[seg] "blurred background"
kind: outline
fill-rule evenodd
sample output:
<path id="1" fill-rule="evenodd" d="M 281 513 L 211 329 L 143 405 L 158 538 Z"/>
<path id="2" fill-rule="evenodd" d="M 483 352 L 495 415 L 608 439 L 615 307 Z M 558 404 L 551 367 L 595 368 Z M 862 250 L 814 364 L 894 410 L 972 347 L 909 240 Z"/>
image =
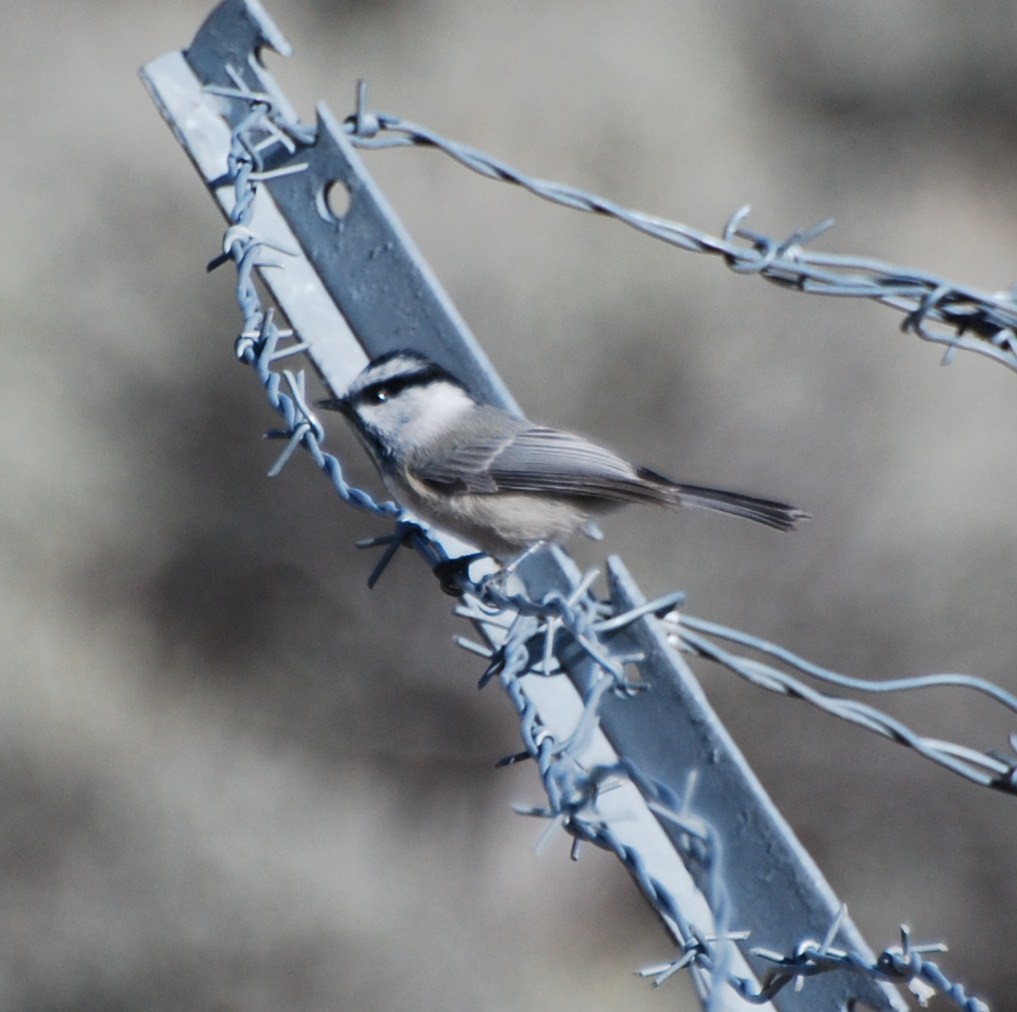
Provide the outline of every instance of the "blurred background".
<path id="1" fill-rule="evenodd" d="M 450 643 L 462 626 L 422 565 L 405 552 L 373 593 L 364 584 L 375 559 L 352 546 L 385 526 L 342 506 L 309 461 L 297 457 L 275 481 L 265 477 L 280 447 L 260 437 L 276 423 L 254 379 L 231 355 L 239 320 L 230 268 L 205 275 L 224 223 L 136 77 L 141 63 L 189 44 L 211 3 L 5 3 L 0 55 L 7 139 L 0 167 L 8 254 L 0 280 L 8 374 L 0 488 L 0 678 L 0 1008 L 45 1010 L 697 1009 L 681 978 L 655 992 L 631 971 L 673 955 L 667 939 L 615 861 L 589 850 L 573 865 L 563 834 L 535 855 L 541 824 L 512 814 L 511 804 L 540 804 L 540 783 L 528 764 L 495 772 L 494 760 L 520 748 L 513 712 L 496 687 L 475 691 L 481 664 Z M 898 332 L 900 316 L 874 305 L 803 297 L 476 177 L 431 151 L 367 153 L 365 160 L 521 404 L 535 418 L 585 431 L 675 477 L 789 499 L 815 518 L 792 537 L 707 514 L 621 514 L 606 524 L 606 544 L 575 546 L 583 566 L 620 551 L 648 595 L 682 587 L 692 613 L 748 630 L 853 676 L 876 678 L 964 670 L 1017 690 L 1014 618 L 1017 375 L 971 354 L 942 369 L 940 350 Z M 994 291 L 1017 280 L 1015 7 L 1004 0 L 745 4 L 732 0 L 528 2 L 270 0 L 267 8 L 297 53 L 268 65 L 303 116 L 322 98 L 340 118 L 352 110 L 356 78 L 368 78 L 370 106 L 419 121 L 536 173 L 714 233 L 741 204 L 753 204 L 750 226 L 779 237 L 832 216 L 840 224 L 817 245 L 913 266 Z M 967 784 L 898 747 L 699 665 L 705 690 L 873 947 L 893 944 L 904 920 L 917 938 L 949 941 L 942 967 L 1000 1008 L 1012 1007 L 1017 898 L 1016 801 Z M 893 701 L 891 711 L 925 733 L 1001 750 L 1017 719 L 970 695 L 943 690 Z M 338 430 L 329 444 L 369 489 L 379 486 L 351 439 Z"/>

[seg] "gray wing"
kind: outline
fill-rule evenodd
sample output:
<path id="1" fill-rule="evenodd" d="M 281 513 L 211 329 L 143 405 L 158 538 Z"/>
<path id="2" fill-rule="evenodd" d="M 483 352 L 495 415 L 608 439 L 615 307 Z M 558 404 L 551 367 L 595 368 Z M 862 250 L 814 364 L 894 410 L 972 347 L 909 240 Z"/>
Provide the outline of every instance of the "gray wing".
<path id="1" fill-rule="evenodd" d="M 602 504 L 635 502 L 693 506 L 736 515 L 779 530 L 789 530 L 809 514 L 788 504 L 739 493 L 699 486 L 680 485 L 646 468 L 636 468 L 612 452 L 575 434 L 520 423 L 517 430 L 505 432 L 503 419 L 498 424 L 499 435 L 481 432 L 480 437 L 457 445 L 443 446 L 440 453 L 429 453 L 425 465 L 411 467 L 417 478 L 450 494 L 494 494 L 508 492 L 596 500 Z"/>
<path id="2" fill-rule="evenodd" d="M 666 480 L 650 481 L 616 454 L 580 436 L 550 428 L 533 426 L 500 436 L 487 436 L 462 445 L 444 448 L 442 453 L 414 471 L 425 482 L 442 486 L 448 491 L 478 494 L 513 492 L 594 498 L 618 501 L 674 501 Z"/>

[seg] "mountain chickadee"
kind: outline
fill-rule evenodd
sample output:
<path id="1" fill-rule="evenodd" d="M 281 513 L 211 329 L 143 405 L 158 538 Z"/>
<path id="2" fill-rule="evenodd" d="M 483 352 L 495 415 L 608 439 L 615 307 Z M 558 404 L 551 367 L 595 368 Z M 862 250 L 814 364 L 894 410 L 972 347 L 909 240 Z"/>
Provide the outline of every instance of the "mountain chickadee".
<path id="1" fill-rule="evenodd" d="M 387 487 L 399 503 L 426 522 L 455 535 L 504 562 L 542 541 L 563 541 L 595 516 L 629 503 L 701 507 L 742 517 L 781 530 L 789 530 L 808 513 L 783 503 L 727 491 L 676 483 L 646 468 L 634 466 L 612 452 L 580 436 L 535 424 L 494 406 L 478 403 L 451 373 L 413 351 L 395 351 L 376 358 L 365 367 L 343 397 L 320 401 L 317 406 L 342 412 L 348 418 L 376 464 Z"/>

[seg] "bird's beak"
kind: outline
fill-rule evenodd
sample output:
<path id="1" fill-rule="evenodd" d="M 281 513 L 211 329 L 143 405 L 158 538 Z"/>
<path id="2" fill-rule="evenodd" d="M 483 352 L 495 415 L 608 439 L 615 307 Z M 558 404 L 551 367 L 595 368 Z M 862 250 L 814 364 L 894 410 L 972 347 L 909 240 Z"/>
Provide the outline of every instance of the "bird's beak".
<path id="1" fill-rule="evenodd" d="M 351 407 L 348 400 L 340 397 L 341 398 L 333 398 L 323 399 L 316 402 L 315 406 L 322 409 L 337 411 L 349 417 L 352 413 Z"/>

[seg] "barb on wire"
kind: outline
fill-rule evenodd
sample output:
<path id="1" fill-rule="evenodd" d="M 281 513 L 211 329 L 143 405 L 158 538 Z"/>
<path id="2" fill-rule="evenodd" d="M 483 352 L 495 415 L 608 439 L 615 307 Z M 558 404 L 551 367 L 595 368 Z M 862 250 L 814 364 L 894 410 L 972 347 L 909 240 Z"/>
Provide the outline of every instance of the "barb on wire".
<path id="1" fill-rule="evenodd" d="M 989 1012 L 989 1006 L 977 997 L 968 995 L 964 987 L 948 978 L 934 962 L 922 958 L 927 954 L 947 951 L 947 947 L 939 942 L 917 945 L 911 944 L 909 927 L 901 925 L 901 945 L 887 948 L 873 961 L 861 959 L 858 955 L 832 947 L 839 921 L 846 910 L 842 907 L 825 939 L 819 943 L 809 940 L 802 941 L 789 956 L 759 948 L 753 950 L 756 955 L 774 964 L 774 968 L 759 995 L 764 1000 L 772 997 L 788 984 L 794 982 L 796 989 L 809 977 L 839 969 L 847 969 L 892 983 L 905 985 L 924 1007 L 935 994 L 941 996 L 965 1012 Z"/>
<path id="2" fill-rule="evenodd" d="M 1017 295 L 1014 290 L 991 292 L 951 282 L 928 273 L 864 257 L 809 251 L 805 247 L 834 225 L 830 220 L 778 240 L 746 227 L 749 206 L 739 209 L 728 221 L 719 237 L 683 224 L 633 210 L 589 191 L 529 175 L 504 161 L 465 144 L 447 138 L 425 126 L 392 115 L 366 111 L 364 83 L 359 82 L 356 111 L 343 124 L 354 144 L 367 149 L 418 146 L 435 148 L 472 171 L 490 179 L 515 185 L 538 197 L 567 208 L 610 217 L 639 232 L 689 252 L 717 255 L 736 273 L 755 274 L 775 284 L 809 294 L 869 299 L 904 313 L 901 329 L 929 342 L 947 346 L 942 363 L 949 364 L 959 349 L 984 355 L 1017 371 Z"/>

